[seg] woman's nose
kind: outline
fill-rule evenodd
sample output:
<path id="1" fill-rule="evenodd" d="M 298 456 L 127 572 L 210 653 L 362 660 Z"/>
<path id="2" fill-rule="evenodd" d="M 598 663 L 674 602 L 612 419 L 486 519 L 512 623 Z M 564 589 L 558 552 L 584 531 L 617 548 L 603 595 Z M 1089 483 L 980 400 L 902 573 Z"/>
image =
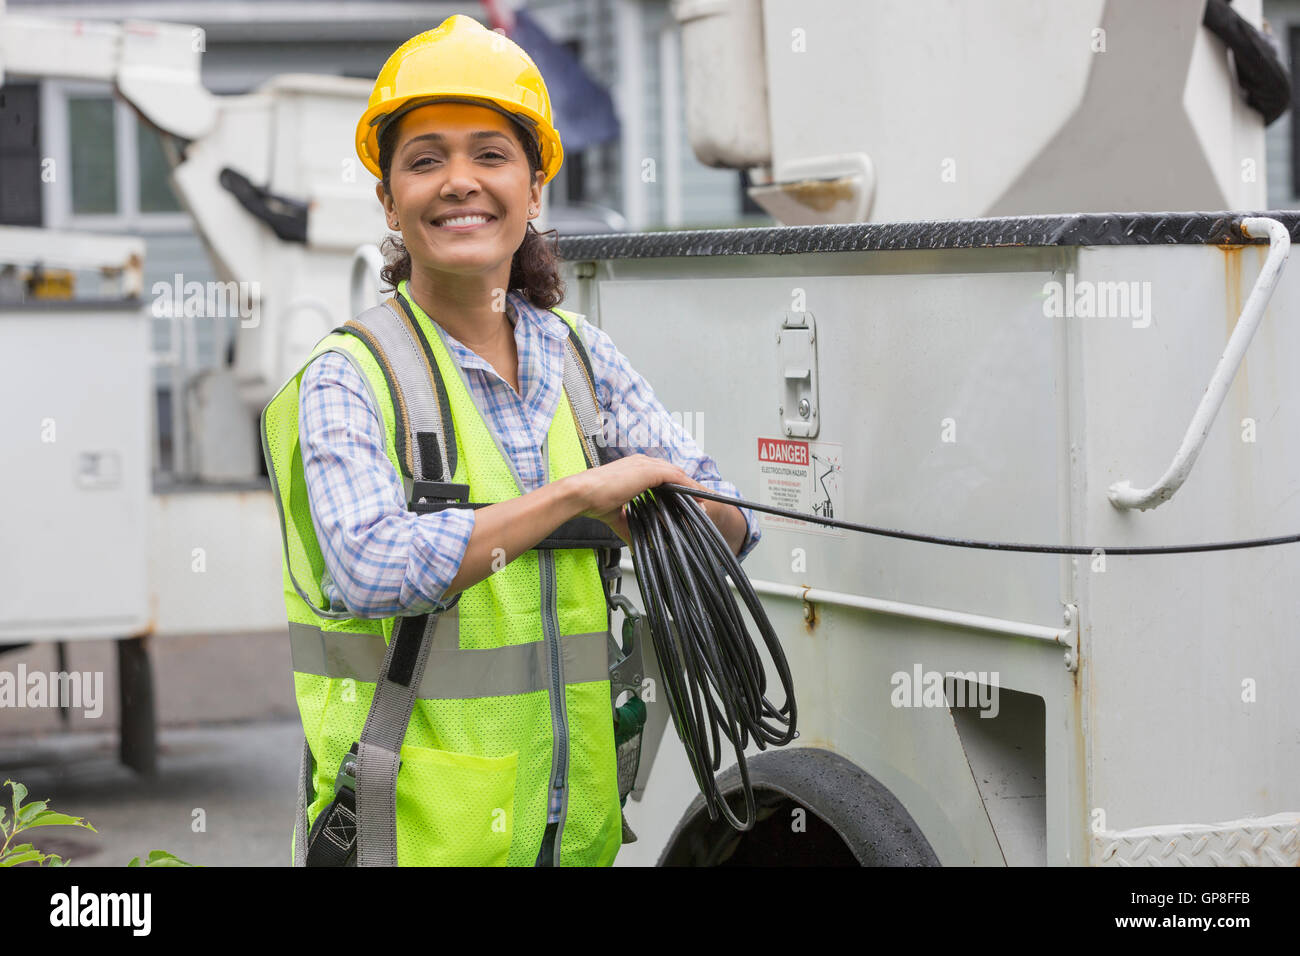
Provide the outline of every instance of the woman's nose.
<path id="1" fill-rule="evenodd" d="M 441 192 L 444 197 L 449 195 L 463 196 L 478 189 L 477 179 L 475 175 L 472 160 L 468 157 L 454 155 L 448 159 L 445 172 L 446 176 Z"/>

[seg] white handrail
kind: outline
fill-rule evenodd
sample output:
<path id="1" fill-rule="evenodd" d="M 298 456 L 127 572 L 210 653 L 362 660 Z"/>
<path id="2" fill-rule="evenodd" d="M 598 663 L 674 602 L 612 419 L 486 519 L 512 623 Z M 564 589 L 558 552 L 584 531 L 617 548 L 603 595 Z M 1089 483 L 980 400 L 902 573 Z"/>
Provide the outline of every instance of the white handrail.
<path id="1" fill-rule="evenodd" d="M 360 246 L 354 251 L 350 274 L 350 319 L 382 301 L 376 295 L 382 283 L 381 271 L 385 263 L 383 256 L 376 245 L 367 243 Z"/>
<path id="2" fill-rule="evenodd" d="M 1187 478 L 1209 432 L 1262 317 L 1289 253 L 1290 243 L 1289 230 L 1281 223 L 1268 217 L 1248 217 L 1241 220 L 1240 227 L 1245 235 L 1253 237 L 1269 235 L 1270 251 L 1176 454 L 1159 481 L 1149 488 L 1135 489 L 1126 479 L 1112 484 L 1108 492 L 1109 501 L 1118 509 L 1150 510 L 1171 499 Z"/>

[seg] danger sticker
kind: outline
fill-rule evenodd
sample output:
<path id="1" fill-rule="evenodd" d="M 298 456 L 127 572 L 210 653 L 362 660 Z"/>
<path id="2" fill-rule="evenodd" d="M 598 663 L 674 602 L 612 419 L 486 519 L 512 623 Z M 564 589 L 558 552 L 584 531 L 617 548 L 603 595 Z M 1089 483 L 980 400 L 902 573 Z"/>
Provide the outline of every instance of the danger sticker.
<path id="1" fill-rule="evenodd" d="M 829 518 L 839 518 L 843 492 L 842 469 L 842 446 L 836 443 L 781 439 L 758 438 L 759 499 L 761 503 L 796 512 Z M 762 527 L 845 537 L 845 530 L 758 511 Z"/>

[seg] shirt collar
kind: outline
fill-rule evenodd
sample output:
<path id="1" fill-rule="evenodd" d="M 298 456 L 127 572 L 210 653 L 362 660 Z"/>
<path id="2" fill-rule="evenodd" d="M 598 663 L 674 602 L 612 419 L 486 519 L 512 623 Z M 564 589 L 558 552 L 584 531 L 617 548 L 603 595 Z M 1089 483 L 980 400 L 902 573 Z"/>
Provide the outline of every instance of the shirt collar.
<path id="1" fill-rule="evenodd" d="M 567 339 L 568 333 L 568 324 L 551 310 L 538 308 L 517 292 L 511 291 L 507 298 L 508 303 L 514 306 L 515 313 L 530 322 L 547 336 L 557 339 Z M 417 310 L 419 307 L 410 296 L 406 280 L 401 280 L 399 287 L 401 293 Z"/>
<path id="2" fill-rule="evenodd" d="M 515 308 L 516 314 L 524 317 L 526 321 L 530 321 L 545 334 L 555 339 L 563 339 L 568 337 L 568 327 L 564 320 L 548 309 L 540 309 L 535 306 L 519 293 L 511 291 L 508 296 L 508 300 Z"/>

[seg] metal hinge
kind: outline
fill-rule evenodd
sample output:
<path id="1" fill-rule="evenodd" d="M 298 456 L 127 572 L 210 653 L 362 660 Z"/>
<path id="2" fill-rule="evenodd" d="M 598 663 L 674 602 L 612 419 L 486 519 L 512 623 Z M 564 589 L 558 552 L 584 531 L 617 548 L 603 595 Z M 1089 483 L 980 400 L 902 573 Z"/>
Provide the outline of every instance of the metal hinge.
<path id="1" fill-rule="evenodd" d="M 782 399 L 778 409 L 784 435 L 810 438 L 818 436 L 820 424 L 818 404 L 818 378 L 814 315 L 808 312 L 788 312 L 777 335 L 782 382 Z"/>
<path id="2" fill-rule="evenodd" d="M 1058 642 L 1065 646 L 1064 662 L 1067 670 L 1073 673 L 1078 670 L 1080 649 L 1080 631 L 1079 612 L 1076 604 L 1067 604 L 1064 608 L 1063 618 L 1066 625 Z"/>

